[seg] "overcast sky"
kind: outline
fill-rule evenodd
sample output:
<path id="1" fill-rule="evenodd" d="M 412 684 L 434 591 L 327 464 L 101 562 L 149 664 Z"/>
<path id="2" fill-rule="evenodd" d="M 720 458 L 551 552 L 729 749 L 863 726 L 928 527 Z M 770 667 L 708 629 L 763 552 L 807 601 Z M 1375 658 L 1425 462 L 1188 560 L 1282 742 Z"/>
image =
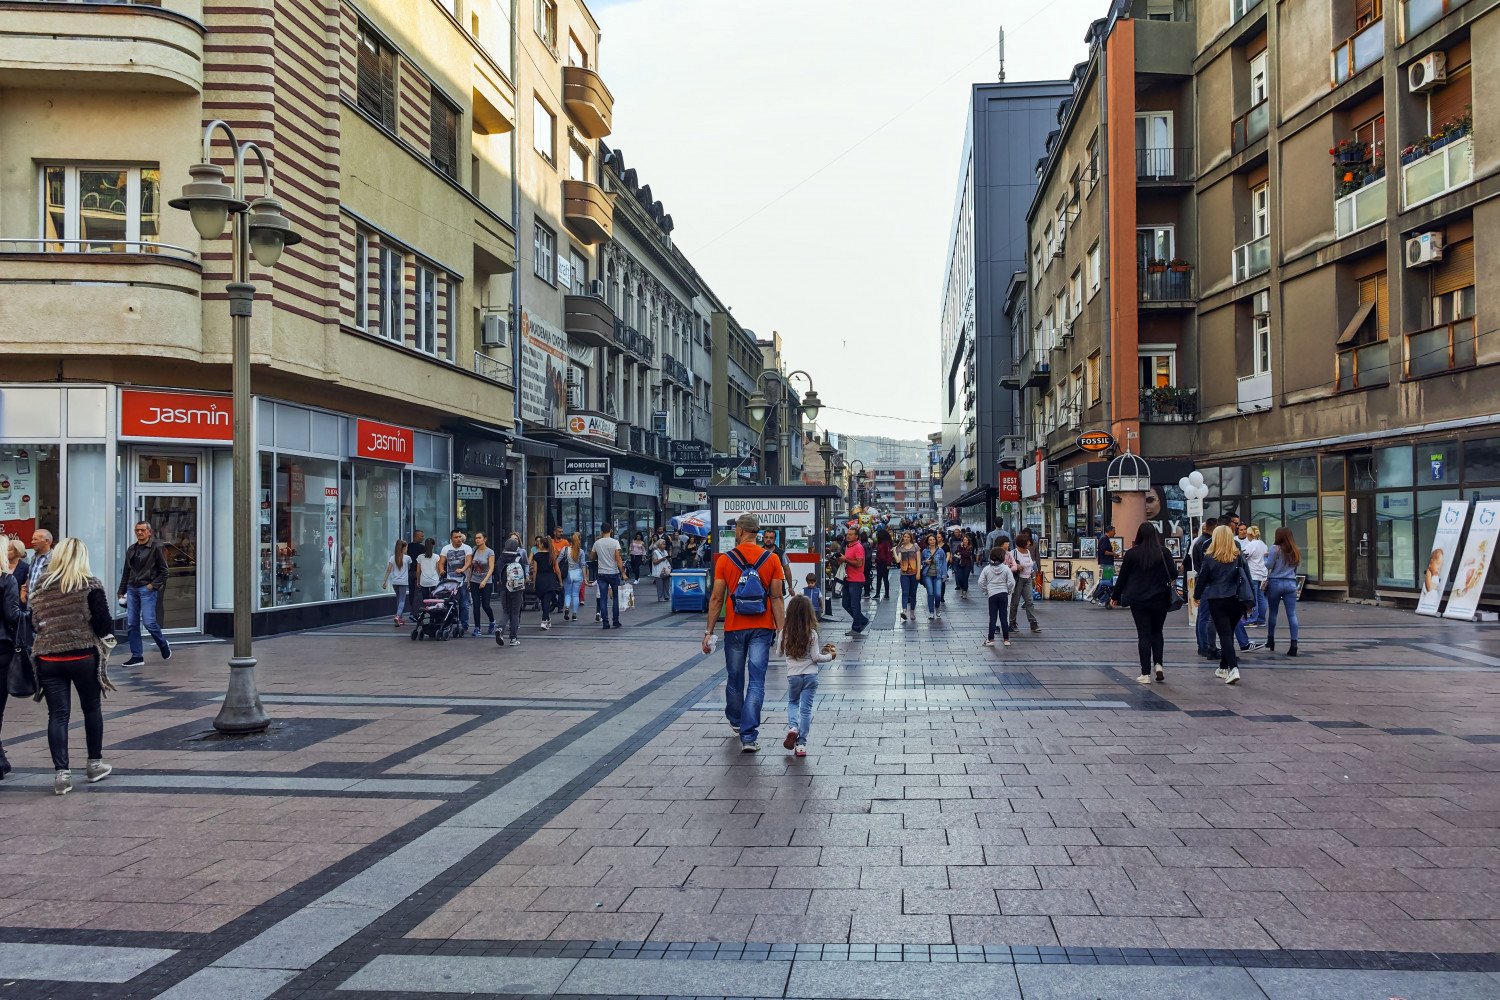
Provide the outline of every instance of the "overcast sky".
<path id="1" fill-rule="evenodd" d="M 742 324 L 765 336 L 780 330 L 789 366 L 809 370 L 828 409 L 820 424 L 844 433 L 918 437 L 938 428 L 940 298 L 969 86 L 997 78 L 996 30 L 1006 26 L 1007 80 L 1063 78 L 1086 53 L 1083 31 L 1107 9 L 1107 0 L 948 0 L 926 3 L 889 0 L 590 0 L 602 31 L 600 71 L 615 97 L 613 134 L 605 141 L 619 149 L 675 220 L 674 239 Z M 857 416 L 856 411 L 907 420 Z"/>

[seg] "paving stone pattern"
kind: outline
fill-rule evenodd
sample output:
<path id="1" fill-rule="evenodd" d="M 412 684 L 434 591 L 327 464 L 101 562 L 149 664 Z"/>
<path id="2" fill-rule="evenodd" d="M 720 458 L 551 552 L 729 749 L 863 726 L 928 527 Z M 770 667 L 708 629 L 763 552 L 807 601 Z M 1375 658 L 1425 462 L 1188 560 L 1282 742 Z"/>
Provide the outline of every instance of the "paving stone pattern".
<path id="1" fill-rule="evenodd" d="M 1500 752 L 1500 631 L 1384 609 L 1303 604 L 1302 657 L 1246 653 L 1240 686 L 1218 683 L 1180 615 L 1169 624 L 1167 684 L 1139 686 L 1129 614 L 1077 604 L 1039 604 L 1042 633 L 1021 632 L 1010 648 L 983 648 L 982 608 L 952 591 L 944 620 L 904 623 L 881 601 L 867 636 L 840 641 L 841 658 L 822 672 L 808 758 L 783 752 L 784 678 L 772 663 L 760 754 L 742 754 L 722 715 L 721 659 L 698 656 L 699 617 L 666 615 L 648 599 L 617 633 L 575 623 L 542 634 L 530 621 L 517 650 L 484 639 L 421 645 L 375 621 L 257 642 L 258 678 L 276 723 L 267 735 L 227 742 L 211 732 L 228 646 L 183 646 L 171 662 L 115 672 L 122 690 L 106 702 L 106 742 L 116 778 L 54 798 L 39 706 L 11 700 L 4 743 L 18 771 L 0 785 L 0 979 L 27 982 L 37 997 L 370 997 L 463 995 L 869 997 L 944 996 L 1500 997 Z"/>

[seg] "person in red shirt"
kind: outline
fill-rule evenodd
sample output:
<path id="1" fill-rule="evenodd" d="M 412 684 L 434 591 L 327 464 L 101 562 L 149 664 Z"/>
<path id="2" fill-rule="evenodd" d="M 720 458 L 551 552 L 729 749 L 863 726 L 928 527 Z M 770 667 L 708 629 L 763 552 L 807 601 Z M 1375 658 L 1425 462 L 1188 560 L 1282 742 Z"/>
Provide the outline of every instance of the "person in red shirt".
<path id="1" fill-rule="evenodd" d="M 844 609 L 850 614 L 853 624 L 846 636 L 859 637 L 870 622 L 862 609 L 863 592 L 866 581 L 866 563 L 865 550 L 857 530 L 851 527 L 846 533 L 846 544 L 841 559 L 845 566 L 845 577 L 842 602 Z"/>
<path id="2" fill-rule="evenodd" d="M 765 610 L 757 614 L 741 614 L 736 611 L 733 600 L 729 601 L 725 619 L 726 700 L 725 714 L 730 726 L 740 736 L 742 752 L 753 753 L 759 750 L 757 739 L 770 655 L 783 622 L 785 577 L 780 559 L 773 553 L 754 569 L 766 550 L 755 542 L 759 524 L 757 516 L 746 514 L 735 520 L 735 551 L 750 569 L 759 573 L 765 593 Z M 740 581 L 742 570 L 727 552 L 717 557 L 702 650 L 707 654 L 713 651 L 713 638 L 721 610 Z"/>

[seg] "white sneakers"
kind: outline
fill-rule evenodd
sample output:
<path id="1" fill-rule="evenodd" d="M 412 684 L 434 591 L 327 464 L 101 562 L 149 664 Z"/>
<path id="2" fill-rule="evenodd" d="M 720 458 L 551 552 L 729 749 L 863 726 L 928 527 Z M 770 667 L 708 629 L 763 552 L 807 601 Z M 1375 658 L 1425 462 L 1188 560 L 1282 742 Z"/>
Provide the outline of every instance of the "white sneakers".
<path id="1" fill-rule="evenodd" d="M 1221 666 L 1215 670 L 1215 675 L 1217 678 L 1222 680 L 1226 678 L 1228 673 L 1224 667 Z"/>
<path id="2" fill-rule="evenodd" d="M 1160 663 L 1155 663 L 1154 668 L 1155 678 L 1158 683 L 1165 683 L 1165 675 L 1164 666 Z"/>
<path id="3" fill-rule="evenodd" d="M 1237 667 L 1229 669 L 1224 682 L 1229 685 L 1236 684 L 1240 679 L 1240 672 Z"/>
<path id="4" fill-rule="evenodd" d="M 1136 679 L 1139 684 L 1148 686 L 1152 683 L 1151 674 L 1139 674 Z"/>

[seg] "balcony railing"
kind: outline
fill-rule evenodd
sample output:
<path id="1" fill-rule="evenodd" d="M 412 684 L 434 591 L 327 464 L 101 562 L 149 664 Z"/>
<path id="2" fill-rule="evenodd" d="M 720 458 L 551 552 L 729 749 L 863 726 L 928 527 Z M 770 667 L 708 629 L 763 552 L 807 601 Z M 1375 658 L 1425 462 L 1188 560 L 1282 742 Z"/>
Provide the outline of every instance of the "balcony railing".
<path id="1" fill-rule="evenodd" d="M 1192 147 L 1153 147 L 1137 148 L 1136 153 L 1138 179 L 1146 182 L 1185 181 L 1192 179 L 1191 161 L 1192 157 Z"/>
<path id="2" fill-rule="evenodd" d="M 616 319 L 614 331 L 615 335 L 615 342 L 623 349 L 638 356 L 649 365 L 654 364 L 654 339 L 647 335 L 641 333 L 621 320 Z"/>
<path id="3" fill-rule="evenodd" d="M 1139 400 L 1141 421 L 1151 423 L 1183 423 L 1196 421 L 1199 412 L 1198 389 L 1167 386 L 1142 391 Z"/>
<path id="4" fill-rule="evenodd" d="M 514 387 L 513 372 L 513 365 L 507 360 L 501 360 L 476 350 L 473 354 L 473 369 L 474 373 L 490 381 L 509 387 Z"/>
<path id="5" fill-rule="evenodd" d="M 1406 209 L 1438 197 L 1459 186 L 1468 183 L 1473 177 L 1473 136 L 1465 134 L 1461 138 L 1446 140 L 1444 145 L 1430 150 L 1425 154 L 1402 165 L 1403 204 Z"/>
<path id="6" fill-rule="evenodd" d="M 1384 19 L 1378 19 L 1332 49 L 1331 62 L 1332 85 L 1338 86 L 1381 59 L 1384 47 Z"/>
<path id="7" fill-rule="evenodd" d="M 1269 125 L 1269 101 L 1263 100 L 1232 122 L 1232 152 L 1238 153 L 1267 134 Z"/>
<path id="8" fill-rule="evenodd" d="M 1187 301 L 1194 297 L 1193 269 L 1189 266 L 1185 268 L 1168 266 L 1159 270 L 1150 265 L 1141 269 L 1138 278 L 1139 298 L 1142 303 Z"/>
<path id="9" fill-rule="evenodd" d="M 1271 375 L 1268 371 L 1237 378 L 1237 407 L 1240 412 L 1251 412 L 1270 409 L 1272 390 Z"/>
<path id="10" fill-rule="evenodd" d="M 190 262 L 197 260 L 197 254 L 190 249 L 156 241 L 29 239 L 7 239 L 0 239 L 0 253 L 59 254 L 140 254 L 158 256 Z"/>
<path id="11" fill-rule="evenodd" d="M 1389 381 L 1389 340 L 1383 340 L 1378 342 L 1337 352 L 1336 362 L 1337 374 L 1337 390 L 1344 391 L 1386 385 Z"/>
<path id="12" fill-rule="evenodd" d="M 1468 0 L 1402 0 L 1402 43 L 1429 27 L 1451 11 L 1463 5 Z"/>
<path id="13" fill-rule="evenodd" d="M 1233 256 L 1233 281 L 1238 282 L 1244 281 L 1268 271 L 1270 267 L 1270 254 L 1269 233 L 1235 248 Z"/>
<path id="14" fill-rule="evenodd" d="M 1386 218 L 1386 179 L 1381 177 L 1338 199 L 1335 204 L 1336 235 L 1341 238 L 1380 222 Z"/>
<path id="15" fill-rule="evenodd" d="M 1406 376 L 1414 378 L 1473 366 L 1476 362 L 1476 353 L 1473 317 L 1406 335 Z"/>

